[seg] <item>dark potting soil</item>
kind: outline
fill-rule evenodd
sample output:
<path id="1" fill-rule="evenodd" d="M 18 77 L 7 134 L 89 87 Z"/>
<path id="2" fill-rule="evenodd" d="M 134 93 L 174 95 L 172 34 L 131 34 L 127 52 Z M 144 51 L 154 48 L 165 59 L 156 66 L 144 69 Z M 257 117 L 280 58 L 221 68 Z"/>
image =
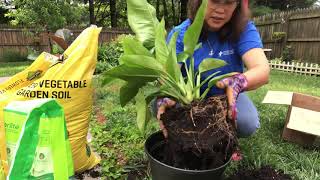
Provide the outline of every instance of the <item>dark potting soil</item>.
<path id="1" fill-rule="evenodd" d="M 224 95 L 209 98 L 199 102 L 193 102 L 191 105 L 172 108 L 169 109 L 160 117 L 168 131 L 168 137 L 164 151 L 162 159 L 157 159 L 167 164 L 179 168 L 193 170 L 205 170 L 219 167 L 229 161 L 232 154 L 237 147 L 237 138 L 235 129 L 231 120 L 227 119 L 227 97 Z"/>
<path id="2" fill-rule="evenodd" d="M 93 168 L 89 170 L 87 170 L 81 173 L 76 173 L 74 177 L 77 180 L 95 179 L 99 179 L 100 176 L 101 178 L 101 167 L 102 166 L 98 165 Z"/>
<path id="3" fill-rule="evenodd" d="M 264 166 L 257 170 L 248 170 L 242 169 L 238 171 L 238 172 L 226 179 L 229 180 L 292 180 L 292 178 L 288 175 L 283 173 L 283 171 L 273 169 L 272 167 L 268 166 Z"/>

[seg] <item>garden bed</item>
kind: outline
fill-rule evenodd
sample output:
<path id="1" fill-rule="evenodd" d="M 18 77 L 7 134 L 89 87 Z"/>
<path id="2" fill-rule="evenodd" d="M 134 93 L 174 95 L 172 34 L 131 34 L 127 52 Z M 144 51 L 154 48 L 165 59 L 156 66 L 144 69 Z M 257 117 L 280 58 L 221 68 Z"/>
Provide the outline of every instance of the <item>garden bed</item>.
<path id="1" fill-rule="evenodd" d="M 245 169 L 241 169 L 233 175 L 226 179 L 229 180 L 291 180 L 293 179 L 289 176 L 291 175 L 284 174 L 283 171 L 274 169 L 270 166 L 264 166 L 259 169 L 251 170 Z"/>

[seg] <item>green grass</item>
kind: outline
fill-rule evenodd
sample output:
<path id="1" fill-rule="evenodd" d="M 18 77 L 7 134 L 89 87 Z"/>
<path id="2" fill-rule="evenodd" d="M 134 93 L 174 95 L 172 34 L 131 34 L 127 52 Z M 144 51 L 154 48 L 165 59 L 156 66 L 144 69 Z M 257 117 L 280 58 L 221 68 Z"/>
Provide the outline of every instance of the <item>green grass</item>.
<path id="1" fill-rule="evenodd" d="M 311 180 L 320 180 L 320 148 L 316 147 L 312 149 L 308 149 L 298 145 L 287 142 L 281 139 L 281 134 L 283 129 L 288 106 L 282 105 L 273 105 L 261 103 L 268 90 L 281 90 L 298 92 L 316 96 L 320 96 L 320 77 L 314 77 L 274 71 L 272 72 L 269 84 L 255 91 L 249 92 L 249 95 L 252 99 L 257 107 L 260 114 L 261 123 L 261 127 L 256 134 L 248 138 L 239 140 L 244 159 L 240 162 L 234 163 L 227 169 L 226 174 L 232 174 L 238 167 L 255 168 L 265 165 L 271 165 L 277 169 L 282 169 L 286 173 L 292 175 L 294 179 Z M 143 144 L 146 136 L 158 129 L 156 121 L 152 121 L 152 125 L 145 136 L 140 133 L 135 124 L 135 120 L 136 116 L 134 107 L 130 104 L 124 108 L 120 107 L 118 94 L 120 84 L 116 82 L 110 86 L 102 88 L 96 80 L 95 107 L 100 107 L 103 115 L 107 117 L 107 124 L 101 124 L 97 123 L 97 117 L 94 112 L 91 124 L 91 132 L 94 136 L 93 141 L 93 145 L 96 150 L 102 157 L 102 161 L 103 175 L 111 179 L 125 179 L 129 172 L 135 171 L 137 174 L 148 175 L 146 164 L 146 158 L 144 154 Z M 21 63 L 0 63 L 0 76 L 11 76 L 22 70 L 30 64 L 30 62 L 25 62 Z"/>
<path id="2" fill-rule="evenodd" d="M 238 168 L 242 167 L 249 168 L 258 168 L 264 165 L 270 165 L 291 175 L 296 179 L 304 179 L 313 180 L 320 179 L 320 153 L 319 148 L 309 149 L 304 148 L 298 145 L 287 142 L 281 139 L 281 135 L 284 125 L 287 110 L 287 106 L 283 105 L 273 105 L 261 103 L 268 90 L 281 90 L 298 92 L 316 96 L 320 96 L 320 78 L 272 71 L 269 84 L 255 91 L 249 92 L 249 95 L 256 105 L 260 114 L 261 123 L 261 127 L 256 134 L 248 138 L 239 140 L 244 159 L 237 163 L 233 162 L 231 166 L 227 169 L 226 174 L 231 174 Z M 130 105 L 124 108 L 120 107 L 118 98 L 119 84 L 116 83 L 111 86 L 104 88 L 97 88 L 97 105 L 102 107 L 104 113 L 108 119 L 106 125 L 98 125 L 94 122 L 90 123 L 95 131 L 95 142 L 98 153 L 103 152 L 104 156 L 102 162 L 104 175 L 113 179 L 122 179 L 126 177 L 126 173 L 133 169 L 138 169 L 145 166 L 145 157 L 143 151 L 143 146 L 144 138 L 139 132 L 135 124 L 135 118 L 134 107 Z M 157 130 L 157 125 L 153 122 L 151 131 Z M 126 159 L 126 164 L 118 165 L 124 163 L 123 159 Z"/>
<path id="3" fill-rule="evenodd" d="M 118 94 L 120 85 L 120 83 L 116 82 L 106 87 L 102 88 L 99 84 L 97 78 L 95 82 L 98 87 L 95 90 L 95 107 L 101 108 L 103 114 L 107 119 L 107 123 L 105 124 L 98 123 L 99 116 L 95 112 L 91 124 L 91 131 L 93 138 L 93 146 L 97 153 L 99 153 L 102 157 L 101 165 L 102 165 L 103 176 L 109 179 L 126 179 L 129 172 L 134 173 L 143 177 L 148 176 L 147 167 L 147 160 L 143 151 L 145 138 L 151 133 L 157 131 L 157 124 L 154 120 L 144 136 L 138 129 L 135 123 L 136 116 L 135 111 L 135 107 L 131 104 L 123 108 L 120 106 Z"/>
<path id="4" fill-rule="evenodd" d="M 12 76 L 22 71 L 32 63 L 32 61 L 26 61 L 22 62 L 0 62 L 0 77 L 5 77 Z"/>
<path id="5" fill-rule="evenodd" d="M 276 168 L 281 169 L 295 177 L 295 179 L 307 179 L 311 180 L 320 179 L 320 148 L 316 147 L 309 149 L 285 141 L 280 138 L 284 127 L 285 119 L 288 107 L 284 105 L 279 105 L 263 104 L 261 103 L 268 90 L 292 91 L 316 96 L 320 96 L 320 78 L 281 72 L 272 72 L 269 84 L 255 91 L 250 92 L 249 95 L 256 105 L 260 114 L 261 127 L 253 137 L 240 140 L 242 151 L 244 155 L 244 160 L 238 165 L 241 166 L 251 167 L 251 168 L 269 164 Z"/>

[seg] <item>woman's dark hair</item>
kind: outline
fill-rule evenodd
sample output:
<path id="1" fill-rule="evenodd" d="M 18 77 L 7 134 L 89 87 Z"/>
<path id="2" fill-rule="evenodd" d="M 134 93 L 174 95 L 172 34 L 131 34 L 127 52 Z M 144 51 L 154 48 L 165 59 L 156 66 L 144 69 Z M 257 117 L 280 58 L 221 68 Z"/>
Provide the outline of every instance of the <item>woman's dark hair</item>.
<path id="1" fill-rule="evenodd" d="M 242 0 L 240 0 L 240 1 L 233 14 L 232 17 L 229 22 L 228 22 L 222 27 L 218 33 L 219 33 L 219 37 L 220 41 L 237 41 L 240 37 L 241 34 L 245 28 L 247 24 L 250 17 L 250 12 L 249 8 L 242 4 Z M 188 17 L 193 21 L 200 6 L 202 2 L 202 0 L 189 0 L 188 5 Z M 202 31 L 202 35 L 201 38 L 205 38 L 206 40 L 208 30 L 205 24 L 204 23 L 204 27 Z"/>

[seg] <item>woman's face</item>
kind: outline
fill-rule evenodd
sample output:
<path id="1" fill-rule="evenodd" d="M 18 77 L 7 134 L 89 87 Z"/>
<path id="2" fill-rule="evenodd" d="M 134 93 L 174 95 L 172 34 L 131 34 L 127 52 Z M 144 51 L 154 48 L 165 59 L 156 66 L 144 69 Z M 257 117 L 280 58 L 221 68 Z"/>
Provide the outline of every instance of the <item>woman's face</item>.
<path id="1" fill-rule="evenodd" d="M 236 0 L 208 0 L 208 3 L 207 10 L 205 18 L 205 22 L 208 27 L 210 31 L 218 31 L 228 22 L 229 22 L 232 17 L 233 13 L 235 10 L 238 4 L 238 1 Z"/>

